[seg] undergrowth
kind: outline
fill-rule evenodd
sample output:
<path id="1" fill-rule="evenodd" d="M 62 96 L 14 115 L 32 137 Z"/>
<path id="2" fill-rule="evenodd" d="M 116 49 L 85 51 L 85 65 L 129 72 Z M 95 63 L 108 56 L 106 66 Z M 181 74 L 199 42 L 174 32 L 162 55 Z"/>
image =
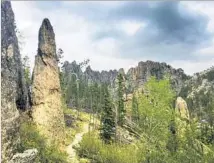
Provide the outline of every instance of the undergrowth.
<path id="1" fill-rule="evenodd" d="M 137 156 L 137 151 L 135 147 L 131 145 L 108 144 L 103 143 L 95 134 L 91 133 L 91 135 L 89 134 L 85 134 L 80 144 L 80 146 L 78 149 L 78 150 L 80 157 L 85 157 L 90 159 L 91 161 L 91 163 L 137 163 L 137 159 L 136 154 Z"/>
<path id="2" fill-rule="evenodd" d="M 26 122 L 22 124 L 21 123 L 20 132 L 21 143 L 19 147 L 19 152 L 23 152 L 25 150 L 35 148 L 38 150 L 38 155 L 36 161 L 36 162 L 41 163 L 67 163 L 67 154 L 64 152 L 60 151 L 58 146 L 54 145 L 48 145 L 46 144 L 46 140 L 42 135 L 41 136 L 37 130 L 35 125 L 31 122 Z"/>

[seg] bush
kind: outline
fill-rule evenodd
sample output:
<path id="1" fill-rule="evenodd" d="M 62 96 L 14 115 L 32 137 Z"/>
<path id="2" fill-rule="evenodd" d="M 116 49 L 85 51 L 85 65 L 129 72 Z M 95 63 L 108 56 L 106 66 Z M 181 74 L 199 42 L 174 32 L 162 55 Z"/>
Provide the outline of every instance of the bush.
<path id="1" fill-rule="evenodd" d="M 121 145 L 113 143 L 111 144 L 107 144 L 103 143 L 100 139 L 95 136 L 97 135 L 91 134 L 92 135 L 86 134 L 83 138 L 80 144 L 80 146 L 78 150 L 80 156 L 82 157 L 86 157 L 92 160 L 92 163 L 137 163 L 137 159 L 136 154 L 137 152 L 135 147 L 131 145 Z"/>
<path id="2" fill-rule="evenodd" d="M 46 139 L 42 136 L 41 136 L 37 130 L 35 125 L 29 122 L 27 123 L 23 123 L 20 128 L 20 131 L 21 143 L 19 147 L 19 152 L 23 152 L 25 150 L 32 148 L 36 148 L 38 151 L 38 155 L 37 162 L 44 163 L 67 163 L 67 154 L 59 150 L 59 147 L 55 146 L 56 145 L 47 146 L 46 141 Z"/>

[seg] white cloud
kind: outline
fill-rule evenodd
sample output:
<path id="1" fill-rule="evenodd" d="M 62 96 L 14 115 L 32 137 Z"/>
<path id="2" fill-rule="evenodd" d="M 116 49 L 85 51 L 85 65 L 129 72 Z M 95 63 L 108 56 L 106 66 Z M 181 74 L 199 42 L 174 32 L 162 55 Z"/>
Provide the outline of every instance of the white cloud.
<path id="1" fill-rule="evenodd" d="M 141 23 L 126 21 L 123 23 L 122 24 L 122 29 L 129 35 L 133 35 L 137 32 L 138 28 L 139 30 L 140 28 L 145 26 L 145 24 Z"/>
<path id="2" fill-rule="evenodd" d="M 181 62 L 182 66 L 186 71 L 187 73 L 191 74 L 196 72 L 201 71 L 210 67 L 214 65 L 214 40 L 213 38 L 211 45 L 208 47 L 203 48 L 195 52 L 195 54 L 199 59 L 199 61 L 195 62 L 185 61 L 187 62 Z M 183 1 L 182 4 L 189 8 L 189 9 L 195 11 L 193 12 L 201 13 L 207 16 L 209 20 L 207 28 L 210 32 L 214 33 L 214 9 L 213 11 L 214 2 L 210 1 L 200 1 L 191 2 Z M 177 65 L 181 64 L 178 62 L 174 64 Z M 207 58 L 209 59 L 206 59 Z"/>
<path id="3" fill-rule="evenodd" d="M 192 75 L 194 73 L 199 72 L 205 70 L 210 67 L 213 66 L 214 60 L 214 58 L 210 60 L 193 61 L 174 61 L 170 63 L 170 64 L 176 68 L 178 68 L 182 67 L 182 69 L 184 69 L 186 74 Z"/>
<path id="4" fill-rule="evenodd" d="M 126 69 L 126 70 L 132 66 L 137 66 L 137 64 L 140 60 L 133 58 L 132 59 L 122 58 L 123 54 L 119 54 L 121 50 L 119 48 L 122 43 L 113 39 L 104 39 L 96 43 L 92 40 L 92 36 L 96 31 L 101 30 L 105 26 L 100 26 L 94 22 L 89 21 L 83 15 L 79 15 L 69 8 L 69 4 L 75 5 L 79 5 L 79 2 L 63 2 L 62 6 L 66 4 L 66 9 L 62 7 L 51 9 L 51 4 L 54 2 L 50 2 L 50 9 L 44 10 L 46 9 L 39 8 L 38 2 L 26 1 L 12 1 L 12 6 L 14 11 L 18 29 L 20 30 L 24 37 L 25 44 L 22 51 L 22 54 L 27 54 L 30 58 L 32 68 L 34 63 L 34 58 L 37 52 L 38 42 L 38 32 L 42 21 L 45 17 L 49 18 L 55 32 L 57 47 L 63 49 L 64 53 L 64 59 L 71 62 L 74 60 L 80 62 L 88 58 L 91 60 L 91 66 L 93 69 L 100 70 L 117 69 L 122 67 Z M 194 72 L 200 71 L 214 64 L 213 59 L 207 61 L 201 61 L 196 63 L 192 63 L 185 61 L 174 61 L 169 64 L 178 68 L 183 68 L 187 73 L 191 74 Z M 194 8 L 190 3 L 183 3 L 193 10 L 207 14 L 210 18 L 209 29 L 213 31 L 214 27 L 214 10 L 211 9 L 211 5 L 199 4 Z M 132 22 L 124 22 L 121 24 L 111 24 L 114 29 L 116 25 L 121 30 L 125 31 L 129 35 L 134 35 L 138 29 L 145 25 Z M 205 55 L 213 56 L 214 43 L 209 48 L 200 50 L 197 55 L 201 56 Z M 119 3 L 113 2 L 100 2 L 98 3 L 113 7 L 119 5 Z M 149 58 L 142 58 L 144 61 Z M 202 9 L 206 5 L 206 10 Z M 161 57 L 156 59 L 161 61 Z"/>
<path id="5" fill-rule="evenodd" d="M 200 49 L 198 52 L 198 55 L 201 57 L 213 57 L 214 59 L 214 38 L 212 41 L 212 45 L 208 47 Z"/>
<path id="6" fill-rule="evenodd" d="M 210 32 L 214 32 L 214 9 L 213 11 L 214 2 L 210 1 L 197 1 L 193 2 L 184 1 L 180 2 L 187 7 L 191 10 L 192 10 L 198 13 L 202 13 L 208 16 L 209 20 L 208 27 L 207 27 Z"/>
<path id="7" fill-rule="evenodd" d="M 12 5 L 16 18 L 17 25 L 19 29 L 23 34 L 25 38 L 25 45 L 23 48 L 22 54 L 26 54 L 30 56 L 31 64 L 32 66 L 34 61 L 34 56 L 36 55 L 38 43 L 38 34 L 39 28 L 42 22 L 42 19 L 46 17 L 49 18 L 54 28 L 56 39 L 57 47 L 63 48 L 64 54 L 64 58 L 70 61 L 77 60 L 77 62 L 80 62 L 87 58 L 91 58 L 91 64 L 94 69 L 108 69 L 104 67 L 110 64 L 112 68 L 116 68 L 121 67 L 128 66 L 126 60 L 121 59 L 121 61 L 117 63 L 113 54 L 117 53 L 117 49 L 113 40 L 105 40 L 102 42 L 95 44 L 94 45 L 90 39 L 90 36 L 94 29 L 95 24 L 90 24 L 90 22 L 86 22 L 84 18 L 62 9 L 59 9 L 53 12 L 49 10 L 40 10 L 37 6 L 36 2 L 17 2 L 13 1 Z"/>

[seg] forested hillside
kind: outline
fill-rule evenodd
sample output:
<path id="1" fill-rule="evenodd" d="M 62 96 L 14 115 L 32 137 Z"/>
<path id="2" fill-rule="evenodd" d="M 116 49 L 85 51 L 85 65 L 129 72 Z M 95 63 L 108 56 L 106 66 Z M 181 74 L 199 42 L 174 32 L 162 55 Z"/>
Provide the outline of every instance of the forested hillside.
<path id="1" fill-rule="evenodd" d="M 1 163 L 214 163 L 214 67 L 190 76 L 185 73 L 181 68 L 176 69 L 165 63 L 150 61 L 139 61 L 138 65 L 129 69 L 125 72 L 126 67 L 113 70 L 109 62 L 109 71 L 101 71 L 93 70 L 90 58 L 79 63 L 68 61 L 63 62 L 64 51 L 60 48 L 57 50 L 56 38 L 60 35 L 55 35 L 55 26 L 62 25 L 53 23 L 46 17 L 41 21 L 37 37 L 38 44 L 33 67 L 31 71 L 30 58 L 21 54 L 17 27 L 15 22 L 15 18 L 10 1 L 1 1 L 1 20 L 2 24 L 1 33 L 1 122 Z"/>
<path id="2" fill-rule="evenodd" d="M 113 96 L 116 94 L 117 84 L 117 77 L 120 73 L 123 77 L 124 90 L 125 98 L 132 93 L 137 89 L 143 86 L 145 82 L 147 82 L 151 76 L 155 76 L 158 79 L 163 79 L 165 75 L 169 75 L 172 86 L 177 95 L 179 93 L 182 87 L 184 82 L 190 77 L 184 73 L 182 69 L 175 69 L 169 65 L 165 63 L 153 62 L 154 61 L 139 62 L 135 68 L 130 68 L 126 74 L 123 68 L 118 70 L 102 71 L 101 72 L 92 70 L 88 64 L 90 63 L 88 59 L 86 61 L 78 64 L 75 60 L 71 63 L 65 61 L 62 67 L 61 75 L 62 87 L 65 90 L 64 95 L 66 94 L 66 103 L 77 107 L 77 96 L 82 100 L 78 102 L 80 103 L 86 100 L 84 98 L 89 96 L 82 93 L 85 92 L 86 94 L 88 88 L 95 84 L 101 85 L 102 84 L 106 84 L 110 87 L 110 92 Z M 86 67 L 85 72 L 81 69 Z M 77 93 L 77 89 L 79 89 L 79 96 Z M 73 92 L 72 95 L 68 92 Z M 76 80 L 78 83 L 77 85 Z M 79 88 L 76 87 L 79 86 Z"/>
<path id="3" fill-rule="evenodd" d="M 70 73 L 73 77 L 69 85 L 74 87 L 64 87 L 64 94 L 66 99 L 73 99 L 73 104 L 71 100 L 67 106 L 81 108 L 88 111 L 94 117 L 98 117 L 100 121 L 100 129 L 92 134 L 86 134 L 83 139 L 78 150 L 81 157 L 86 157 L 88 161 L 95 162 L 129 163 L 140 162 L 210 162 L 214 159 L 213 146 L 213 120 L 212 113 L 214 107 L 211 94 L 213 89 L 212 78 L 212 69 L 202 74 L 200 79 L 208 82 L 206 89 L 207 93 L 203 97 L 207 99 L 207 108 L 201 108 L 206 115 L 208 123 L 203 123 L 202 117 L 197 110 L 197 106 L 194 107 L 181 98 L 177 98 L 179 93 L 185 100 L 184 90 L 191 92 L 190 87 L 199 87 L 200 84 L 195 86 L 192 82 L 194 77 L 185 77 L 181 83 L 181 91 L 177 93 L 173 82 L 173 78 L 167 72 L 163 73 L 162 79 L 152 75 L 132 92 L 126 93 L 127 79 L 124 74 L 117 71 L 117 75 L 112 81 L 100 82 L 99 80 L 89 81 L 84 78 L 87 71 L 83 72 L 76 62 L 73 62 L 70 68 Z M 94 78 L 98 79 L 98 76 L 103 73 L 94 72 Z M 74 63 L 79 68 L 75 69 L 73 66 Z M 198 101 L 195 96 L 191 99 Z M 76 81 L 76 76 L 80 80 Z M 69 74 L 69 70 L 67 69 L 67 74 Z M 88 94 L 83 94 L 87 92 L 91 92 Z"/>
<path id="4" fill-rule="evenodd" d="M 213 115 L 212 111 L 214 92 L 214 67 L 211 67 L 211 68 L 199 73 L 194 74 L 191 78 L 185 82 L 183 87 L 179 95 L 186 99 L 187 102 L 190 110 L 191 110 L 193 115 L 200 117 L 200 120 L 207 119 L 205 120 L 211 119 L 208 117 Z"/>

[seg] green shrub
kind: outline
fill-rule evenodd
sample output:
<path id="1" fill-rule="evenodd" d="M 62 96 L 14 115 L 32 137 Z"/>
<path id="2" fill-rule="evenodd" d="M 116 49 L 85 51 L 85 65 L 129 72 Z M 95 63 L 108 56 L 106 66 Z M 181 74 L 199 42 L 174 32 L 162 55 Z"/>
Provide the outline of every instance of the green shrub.
<path id="1" fill-rule="evenodd" d="M 213 81 L 214 79 L 214 70 L 212 70 L 207 73 L 207 77 L 208 81 Z"/>
<path id="2" fill-rule="evenodd" d="M 92 160 L 92 163 L 137 163 L 136 150 L 136 149 L 134 146 L 130 145 L 121 145 L 113 143 L 111 144 L 107 144 L 103 143 L 100 139 L 95 136 L 97 135 L 91 134 L 92 135 L 86 134 L 83 138 L 80 144 L 80 146 L 78 150 L 80 156 L 82 157 L 86 157 Z"/>
<path id="3" fill-rule="evenodd" d="M 67 160 L 67 154 L 59 150 L 59 149 L 60 148 L 55 145 L 47 146 L 46 141 L 46 139 L 42 136 L 41 136 L 37 130 L 35 125 L 31 123 L 27 122 L 29 123 L 23 123 L 20 128 L 20 132 L 21 142 L 19 149 L 20 152 L 22 152 L 25 150 L 32 148 L 36 148 L 38 151 L 38 155 L 37 162 L 44 163 L 67 163 L 66 158 Z"/>

